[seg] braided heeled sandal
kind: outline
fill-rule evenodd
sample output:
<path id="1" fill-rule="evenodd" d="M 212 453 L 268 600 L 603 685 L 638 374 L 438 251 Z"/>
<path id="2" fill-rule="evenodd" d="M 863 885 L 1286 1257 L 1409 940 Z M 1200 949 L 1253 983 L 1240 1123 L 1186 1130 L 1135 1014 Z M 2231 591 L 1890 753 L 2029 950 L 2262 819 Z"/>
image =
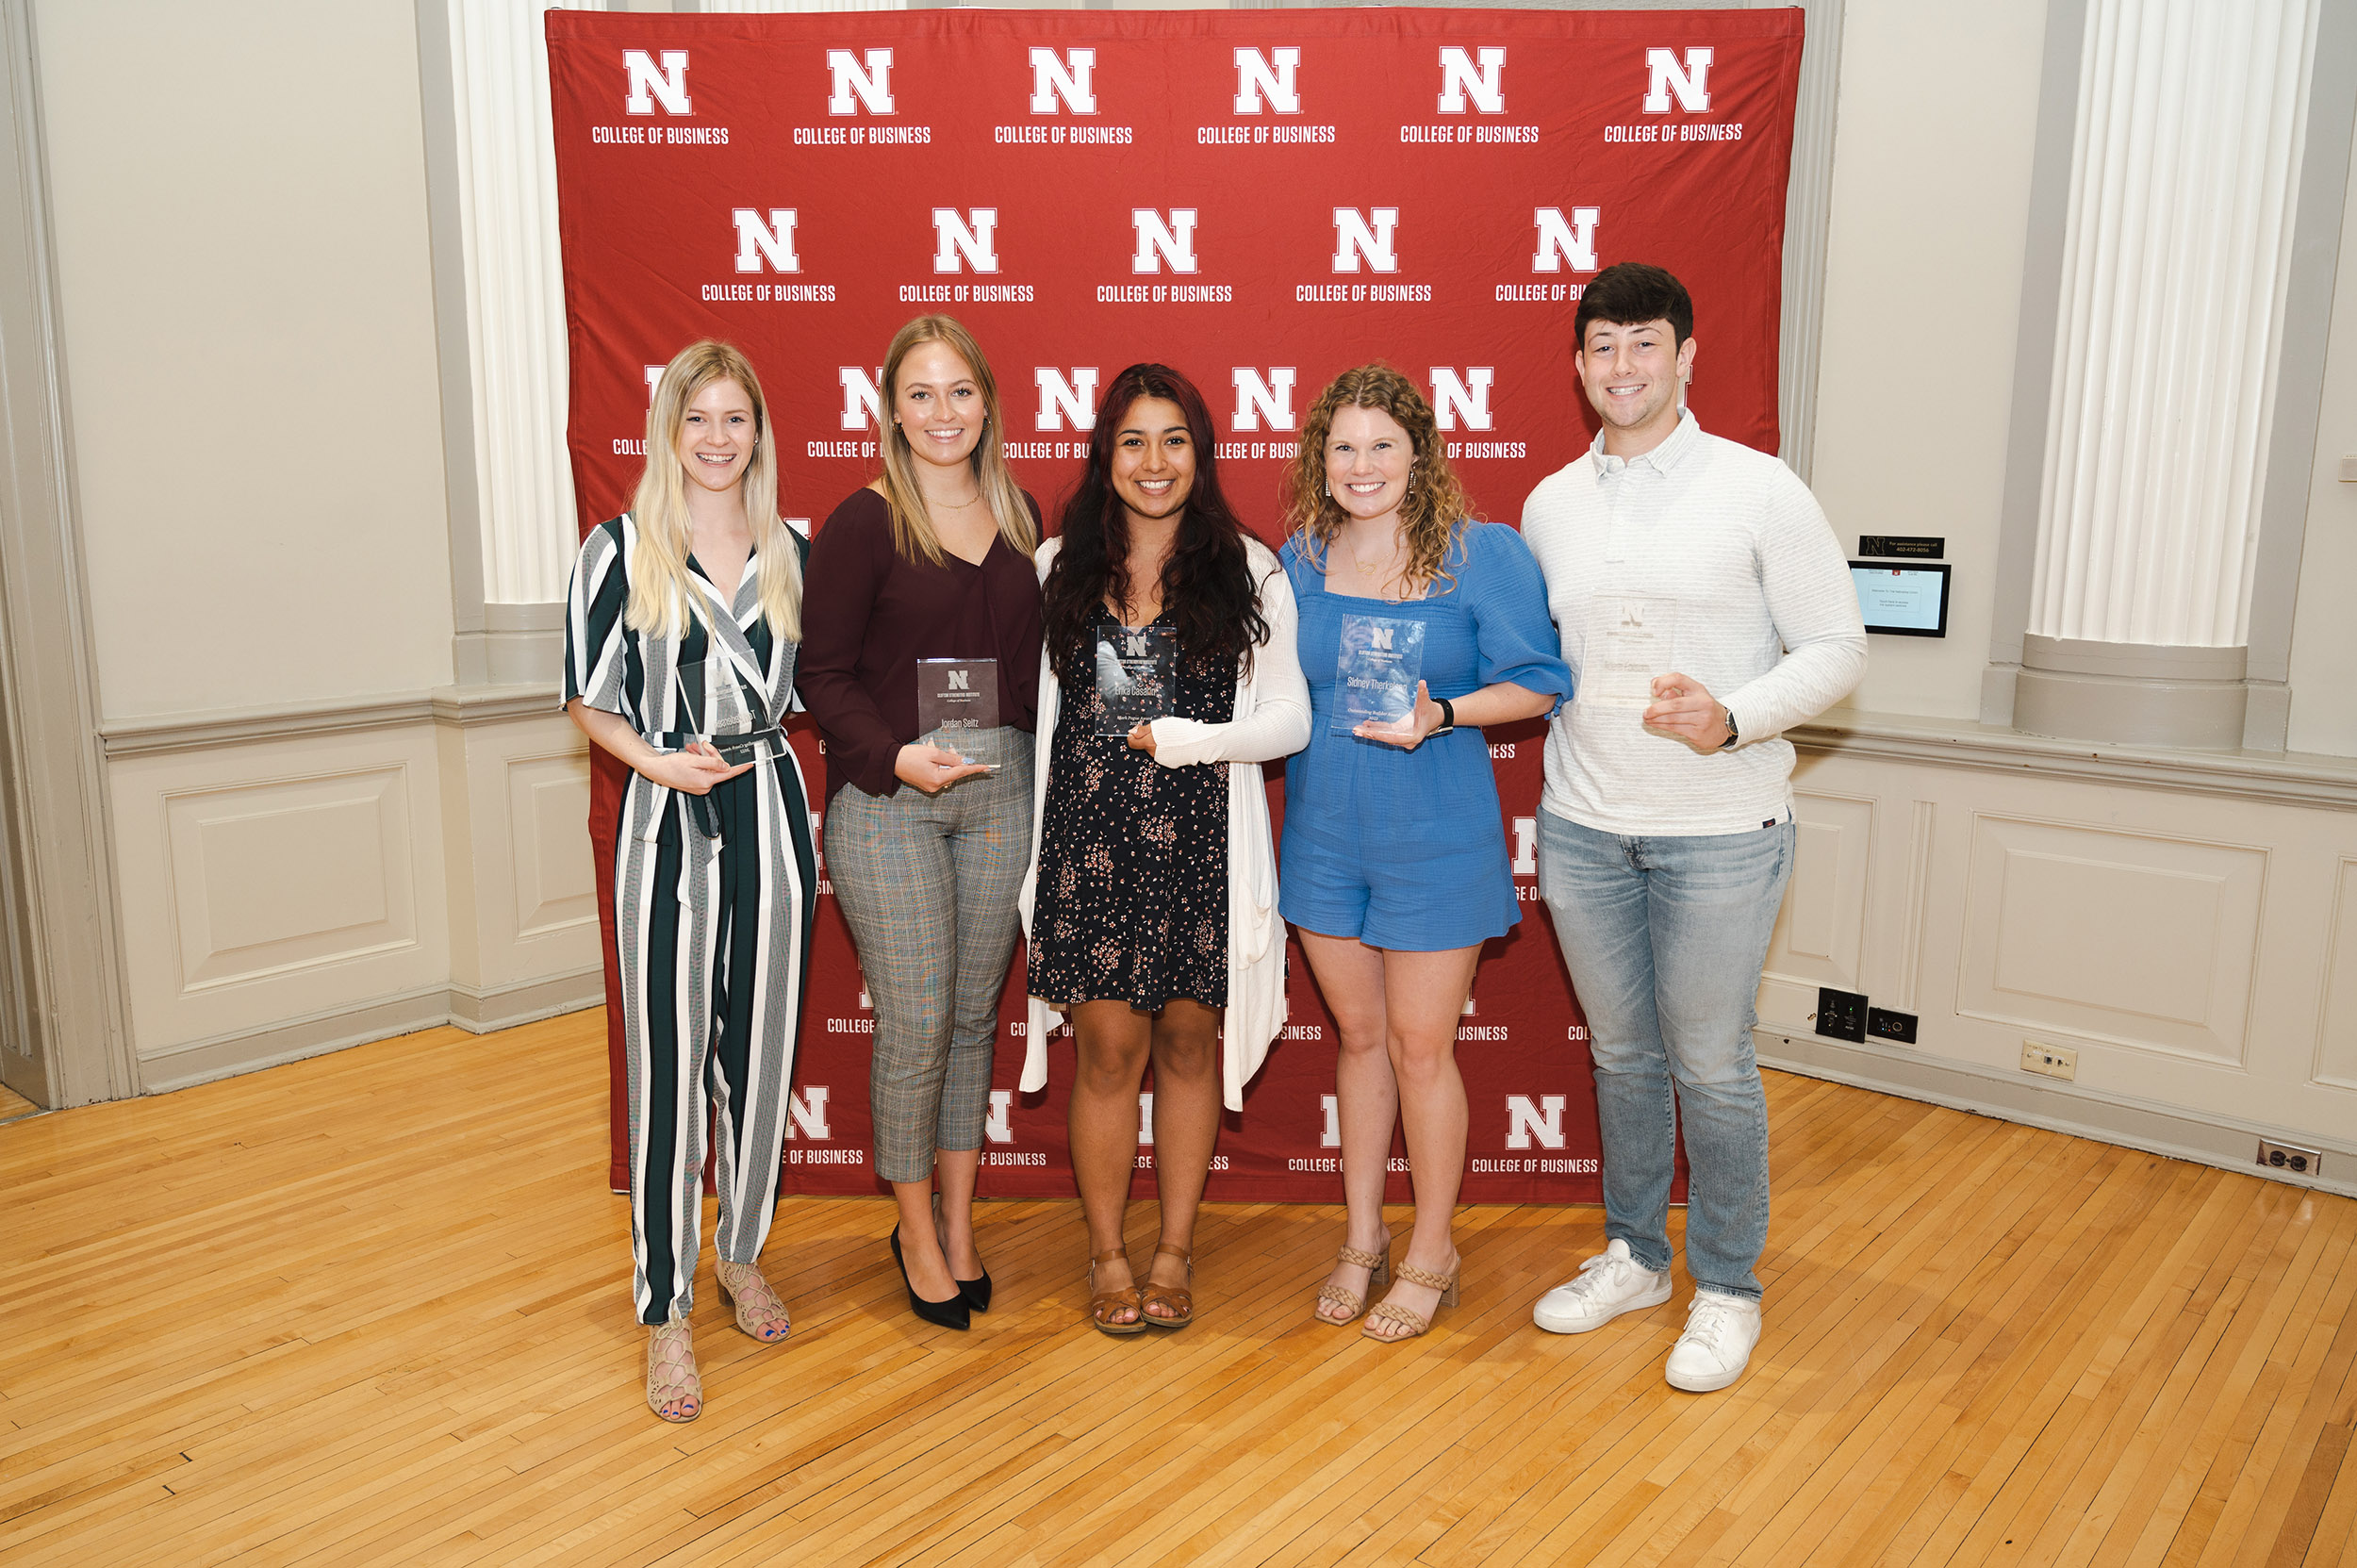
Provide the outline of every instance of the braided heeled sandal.
<path id="1" fill-rule="evenodd" d="M 669 1423 L 684 1423 L 695 1420 L 701 1412 L 701 1381 L 693 1353 L 688 1322 L 677 1316 L 665 1324 L 650 1326 L 647 1382 L 647 1403 L 658 1417 Z"/>
<path id="2" fill-rule="evenodd" d="M 1181 1286 L 1168 1286 L 1147 1281 L 1141 1290 L 1141 1322 L 1155 1329 L 1175 1329 L 1188 1326 L 1194 1318 L 1192 1293 L 1193 1267 L 1191 1251 L 1167 1244 L 1157 1244 L 1156 1257 L 1170 1255 L 1183 1259 L 1186 1266 L 1186 1283 Z M 1165 1309 L 1165 1315 L 1156 1313 L 1152 1309 L 1158 1305 Z"/>
<path id="3" fill-rule="evenodd" d="M 1367 1299 L 1329 1280 L 1320 1287 L 1316 1298 L 1319 1303 L 1331 1303 L 1347 1314 L 1338 1318 L 1320 1312 L 1312 1313 L 1318 1321 L 1333 1326 L 1345 1326 L 1358 1319 L 1367 1307 Z M 1387 1238 L 1385 1251 L 1378 1254 L 1360 1250 L 1345 1246 L 1338 1250 L 1338 1263 L 1367 1268 L 1370 1272 L 1368 1289 L 1370 1294 L 1384 1287 L 1390 1277 Z"/>
<path id="4" fill-rule="evenodd" d="M 1118 1259 L 1126 1260 L 1126 1249 L 1116 1246 L 1092 1258 L 1088 1273 L 1091 1295 L 1089 1305 L 1090 1318 L 1098 1331 L 1114 1336 L 1128 1336 L 1143 1332 L 1146 1327 L 1141 1291 L 1135 1284 L 1118 1289 L 1098 1291 L 1095 1283 L 1097 1265 Z M 1138 1320 L 1124 1322 L 1113 1319 L 1111 1314 L 1125 1308 L 1131 1309 L 1139 1314 Z"/>
<path id="5" fill-rule="evenodd" d="M 734 1308 L 734 1321 L 739 1330 L 764 1344 L 775 1344 L 786 1338 L 791 1331 L 787 1308 L 753 1264 L 721 1261 L 716 1264 L 716 1279 Z"/>
<path id="6" fill-rule="evenodd" d="M 1387 1300 L 1369 1312 L 1361 1335 L 1384 1343 L 1395 1343 L 1424 1334 L 1430 1328 L 1431 1318 Z M 1397 1280 L 1441 1291 L 1435 1309 L 1459 1303 L 1458 1278 L 1461 1268 L 1461 1261 L 1443 1275 L 1426 1270 L 1403 1263 L 1395 1272 Z M 1395 1334 L 1376 1333 L 1376 1324 L 1396 1325 L 1405 1331 Z"/>

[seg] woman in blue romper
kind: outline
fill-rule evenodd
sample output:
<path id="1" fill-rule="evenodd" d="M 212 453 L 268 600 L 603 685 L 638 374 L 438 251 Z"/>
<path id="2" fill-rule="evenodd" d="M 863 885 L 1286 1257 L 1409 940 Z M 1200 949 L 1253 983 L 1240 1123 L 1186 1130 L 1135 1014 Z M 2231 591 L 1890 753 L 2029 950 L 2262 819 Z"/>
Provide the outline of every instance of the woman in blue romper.
<path id="1" fill-rule="evenodd" d="M 1399 371 L 1369 365 L 1339 376 L 1309 411 L 1292 480 L 1291 536 L 1281 553 L 1300 609 L 1298 653 L 1313 703 L 1311 740 L 1288 763 L 1279 898 L 1339 1029 L 1337 1081 L 1348 1230 L 1336 1265 L 1318 1294 L 1317 1316 L 1338 1326 L 1355 1321 L 1391 1271 L 1382 1201 L 1393 1125 L 1404 1123 L 1416 1202 L 1416 1224 L 1389 1295 L 1367 1317 L 1363 1333 L 1387 1342 L 1424 1333 L 1437 1306 L 1455 1302 L 1458 1258 L 1450 1230 L 1465 1157 L 1468 1103 L 1454 1056 L 1457 1028 L 1483 942 L 1505 933 L 1521 918 L 1483 726 L 1551 713 L 1571 691 L 1536 562 L 1515 530 L 1470 520 L 1426 400 Z M 1376 669 L 1421 640 L 1421 661 L 1410 710 L 1398 722 L 1349 721 L 1345 678 Z M 1343 669 L 1345 642 L 1360 653 Z"/>

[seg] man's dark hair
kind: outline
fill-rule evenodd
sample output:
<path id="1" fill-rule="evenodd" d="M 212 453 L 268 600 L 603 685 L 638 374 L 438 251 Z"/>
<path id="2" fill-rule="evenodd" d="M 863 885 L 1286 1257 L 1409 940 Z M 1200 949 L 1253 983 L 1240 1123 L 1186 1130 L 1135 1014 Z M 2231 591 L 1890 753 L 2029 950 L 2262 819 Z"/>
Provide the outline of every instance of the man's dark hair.
<path id="1" fill-rule="evenodd" d="M 1639 262 L 1618 262 L 1603 270 L 1584 289 L 1574 320 L 1574 349 L 1584 353 L 1587 328 L 1595 320 L 1624 326 L 1665 319 L 1673 327 L 1675 348 L 1692 336 L 1693 314 L 1690 296 L 1676 277 L 1662 268 Z"/>

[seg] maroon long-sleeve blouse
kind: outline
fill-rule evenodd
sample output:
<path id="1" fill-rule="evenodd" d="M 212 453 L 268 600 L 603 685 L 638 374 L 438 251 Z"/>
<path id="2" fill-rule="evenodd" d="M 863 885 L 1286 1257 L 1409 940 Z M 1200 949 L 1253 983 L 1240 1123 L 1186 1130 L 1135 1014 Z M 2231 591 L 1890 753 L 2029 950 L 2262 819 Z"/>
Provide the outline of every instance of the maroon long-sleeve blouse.
<path id="1" fill-rule="evenodd" d="M 839 504 L 814 536 L 807 561 L 797 689 L 820 727 L 828 756 L 827 799 L 848 782 L 875 796 L 894 795 L 900 785 L 894 769 L 898 749 L 917 739 L 915 665 L 921 658 L 997 658 L 1001 724 L 1034 731 L 1042 642 L 1041 595 L 1033 564 L 998 536 L 979 566 L 947 553 L 941 565 L 909 561 L 894 550 L 888 507 L 882 494 L 863 487 Z M 1026 493 L 1036 527 L 1040 508 Z"/>

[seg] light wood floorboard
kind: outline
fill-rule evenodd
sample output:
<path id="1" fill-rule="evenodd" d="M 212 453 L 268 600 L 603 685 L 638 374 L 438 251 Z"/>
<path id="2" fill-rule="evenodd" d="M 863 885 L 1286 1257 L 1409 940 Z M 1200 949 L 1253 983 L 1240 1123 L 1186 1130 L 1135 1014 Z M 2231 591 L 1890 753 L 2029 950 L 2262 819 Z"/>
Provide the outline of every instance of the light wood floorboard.
<path id="1" fill-rule="evenodd" d="M 2357 1202 L 1801 1078 L 1769 1076 L 1777 1210 L 1766 1260 L 1767 1334 L 1743 1382 L 1721 1395 L 1680 1395 L 1659 1375 L 1689 1295 L 1583 1337 L 1539 1333 L 1528 1306 L 1602 1243 L 1597 1210 L 1525 1206 L 1463 1212 L 1464 1300 L 1421 1340 L 1387 1347 L 1312 1322 L 1308 1306 L 1341 1230 L 1332 1208 L 1215 1205 L 1198 1228 L 1198 1323 L 1179 1333 L 1112 1340 L 1083 1325 L 1082 1230 L 1072 1200 L 991 1203 L 981 1226 L 998 1299 L 966 1336 L 921 1326 L 904 1311 L 883 1200 L 787 1200 L 764 1262 L 796 1315 L 793 1338 L 767 1349 L 734 1332 L 705 1263 L 695 1320 L 709 1409 L 694 1425 L 664 1427 L 642 1405 L 642 1339 L 627 1307 L 627 1212 L 605 1189 L 605 1060 L 602 1019 L 584 1013 L 485 1037 L 436 1030 L 170 1095 L 0 1126 L 0 1560 L 9 1564 L 1229 1564 L 1271 1568 L 1338 1564 L 2016 1564 L 2357 1567 Z M 1154 1209 L 1132 1208 L 1132 1250 L 1150 1248 Z"/>

